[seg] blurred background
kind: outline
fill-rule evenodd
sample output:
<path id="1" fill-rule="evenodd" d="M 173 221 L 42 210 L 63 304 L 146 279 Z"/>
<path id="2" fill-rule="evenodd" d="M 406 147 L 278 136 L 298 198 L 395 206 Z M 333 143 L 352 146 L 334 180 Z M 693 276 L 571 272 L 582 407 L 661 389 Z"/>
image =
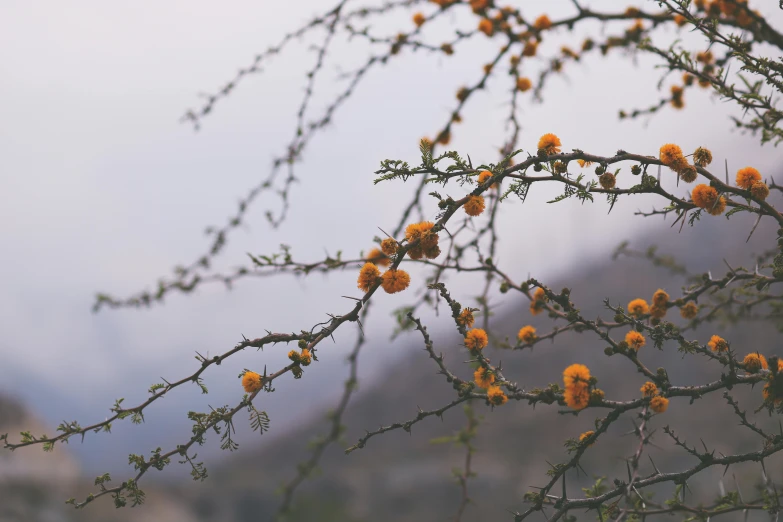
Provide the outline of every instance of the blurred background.
<path id="1" fill-rule="evenodd" d="M 175 265 L 191 263 L 210 247 L 204 227 L 224 224 L 248 189 L 264 178 L 293 135 L 307 73 L 316 59 L 309 40 L 295 43 L 244 82 L 207 117 L 200 131 L 179 120 L 261 52 L 326 8 L 323 2 L 188 1 L 119 3 L 5 0 L 0 9 L 0 173 L 0 432 L 53 433 L 59 422 L 77 420 L 84 425 L 103 420 L 117 397 L 132 405 L 143 401 L 151 384 L 192 374 L 195 352 L 214 355 L 263 333 L 299 331 L 350 308 L 343 295 L 357 296 L 354 270 L 302 278 L 287 276 L 244 280 L 231 291 L 219 284 L 202 286 L 192 295 L 173 295 L 150 309 L 90 312 L 96 291 L 124 296 L 150 288 Z M 192 482 L 184 465 L 148 474 L 141 486 L 150 496 L 145 507 L 115 511 L 107 498 L 78 513 L 63 504 L 64 498 L 86 496 L 95 476 L 109 471 L 118 482 L 132 476 L 126 455 L 176 446 L 190 436 L 186 411 L 237 403 L 243 397 L 237 373 L 285 365 L 287 346 L 241 353 L 205 374 L 209 396 L 196 389 L 179 389 L 147 411 L 145 424 L 115 423 L 111 434 L 89 435 L 44 455 L 39 446 L 0 456 L 0 520 L 268 520 L 278 507 L 277 485 L 295 476 L 296 463 L 307 458 L 306 441 L 330 429 L 323 417 L 340 397 L 357 331 L 342 328 L 301 380 L 275 381 L 277 392 L 255 402 L 270 415 L 272 429 L 261 437 L 241 425 L 236 455 L 220 452 L 215 436 L 199 451 L 211 473 L 206 483 Z M 347 258 L 368 251 L 379 228 L 393 229 L 414 188 L 403 183 L 372 185 L 380 160 L 393 157 L 417 162 L 419 138 L 438 132 L 451 113 L 457 87 L 474 82 L 498 42 L 481 37 L 449 57 L 405 50 L 397 59 L 372 70 L 322 134 L 313 139 L 297 167 L 288 219 L 278 228 L 269 227 L 263 213 L 280 208 L 274 196 L 261 196 L 216 262 L 217 270 L 247 264 L 246 253 L 269 254 L 285 242 L 299 260 L 317 260 L 341 250 Z M 546 205 L 561 189 L 535 187 L 524 205 L 511 200 L 500 208 L 499 228 L 505 239 L 497 257 L 519 281 L 532 275 L 557 288 L 567 285 L 588 314 L 601 315 L 604 296 L 619 304 L 662 287 L 675 293 L 684 282 L 639 260 L 610 261 L 611 252 L 624 239 L 640 250 L 655 243 L 693 270 L 722 270 L 722 257 L 737 266 L 768 246 L 775 228 L 764 222 L 749 245 L 743 242 L 754 222 L 751 216 L 707 219 L 680 232 L 662 220 L 633 216 L 637 209 L 651 210 L 653 201 L 642 196 L 619 201 L 610 215 L 604 203 Z M 664 110 L 652 119 L 618 120 L 618 110 L 647 107 L 666 94 L 655 59 L 619 54 L 589 57 L 550 80 L 541 105 L 522 97 L 520 147 L 531 152 L 542 133 L 556 132 L 564 146 L 611 156 L 618 149 L 653 155 L 663 143 L 675 142 L 688 152 L 702 145 L 714 151 L 714 166 L 756 166 L 766 178 L 780 175 L 780 151 L 731 129 L 732 108 L 703 91 L 687 91 L 685 111 Z M 302 485 L 293 520 L 448 520 L 460 500 L 449 471 L 464 455 L 448 445 L 431 446 L 430 438 L 451 434 L 465 422 L 462 413 L 455 411 L 408 433 L 389 433 L 347 457 L 337 445 L 326 453 L 321 476 Z M 479 436 L 471 505 L 464 520 L 497 519 L 523 507 L 522 494 L 545 480 L 546 463 L 564 460 L 563 441 L 592 427 L 592 419 L 559 416 L 555 409 L 510 404 L 495 412 L 476 404 L 484 420 Z M 443 405 L 452 395 L 423 351 L 418 334 L 407 333 L 390 342 L 392 310 L 409 302 L 413 295 L 379 295 L 366 328 L 368 340 L 359 360 L 359 390 L 348 407 L 346 440 L 351 444 L 367 429 L 413 417 L 417 409 Z M 608 392 L 638 394 L 639 378 L 610 379 L 620 361 L 607 359 L 593 339 L 565 338 L 534 352 L 498 354 L 512 379 L 529 388 L 559 381 L 564 361 L 588 364 Z M 471 156 L 474 163 L 493 162 L 506 137 L 507 81 L 501 73 L 468 106 L 449 146 Z M 702 412 L 729 409 L 721 399 L 707 398 L 712 410 L 673 403 L 666 420 L 720 448 L 755 447 L 731 418 Z M 364 42 L 338 41 L 312 103 L 318 112 L 342 86 L 339 73 L 362 63 L 369 54 Z M 649 354 L 678 384 L 716 378 L 720 370 L 682 359 L 675 350 Z M 596 449 L 587 473 L 601 476 L 622 469 L 635 440 L 618 432 L 617 446 Z M 742 350 L 781 355 L 773 327 L 760 324 L 752 337 L 740 330 L 722 333 Z M 430 316 L 427 325 L 451 367 L 467 372 L 448 318 Z M 530 319 L 525 302 L 498 294 L 504 310 L 492 323 L 510 336 Z M 472 29 L 473 17 L 443 19 L 424 38 L 439 46 L 457 26 Z M 601 35 L 601 25 L 587 24 L 570 34 L 560 30 L 544 44 L 578 46 L 587 34 Z M 573 13 L 570 1 L 526 2 L 530 17 L 546 12 L 554 19 Z M 381 34 L 409 30 L 412 9 L 373 22 Z M 662 464 L 681 469 L 689 461 L 661 438 L 658 450 Z M 721 469 L 693 486 L 695 494 L 717 495 Z M 455 294 L 474 307 L 481 280 L 467 280 Z M 753 5 L 779 27 L 783 19 L 775 1 Z M 754 485 L 760 470 L 750 465 L 735 472 Z M 618 9 L 614 0 L 584 2 L 597 9 Z M 664 41 L 679 37 L 672 29 L 660 30 Z M 545 330 L 551 323 L 538 317 L 532 324 Z M 467 192 L 452 186 L 449 194 L 460 198 Z M 629 3 L 654 10 L 655 2 Z"/>

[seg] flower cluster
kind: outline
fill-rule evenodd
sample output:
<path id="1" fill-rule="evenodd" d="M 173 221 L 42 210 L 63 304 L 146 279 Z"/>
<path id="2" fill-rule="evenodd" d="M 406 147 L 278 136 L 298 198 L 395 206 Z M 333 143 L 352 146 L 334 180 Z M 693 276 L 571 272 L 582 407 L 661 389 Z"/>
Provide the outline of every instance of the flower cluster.
<path id="1" fill-rule="evenodd" d="M 591 395 L 589 387 L 596 381 L 592 379 L 588 368 L 581 364 L 572 364 L 563 371 L 563 377 L 565 386 L 564 399 L 567 405 L 572 408 L 578 410 L 584 409 L 589 404 Z"/>
<path id="2" fill-rule="evenodd" d="M 532 300 L 530 306 L 530 311 L 532 315 L 536 315 L 540 313 L 545 307 L 547 300 L 548 300 L 544 289 L 539 287 L 534 291 Z"/>
<path id="3" fill-rule="evenodd" d="M 405 231 L 405 236 L 409 244 L 418 241 L 416 245 L 412 246 L 408 251 L 408 256 L 412 259 L 417 260 L 422 258 L 433 259 L 437 258 L 441 252 L 438 244 L 439 238 L 438 234 L 432 231 L 434 223 L 427 221 L 408 225 Z"/>

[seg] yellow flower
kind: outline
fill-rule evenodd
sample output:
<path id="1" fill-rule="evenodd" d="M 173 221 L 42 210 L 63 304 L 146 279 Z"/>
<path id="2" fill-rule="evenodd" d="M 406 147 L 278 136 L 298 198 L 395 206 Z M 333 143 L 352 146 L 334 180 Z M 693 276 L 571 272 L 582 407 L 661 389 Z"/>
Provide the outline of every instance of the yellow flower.
<path id="1" fill-rule="evenodd" d="M 758 353 L 749 353 L 743 360 L 743 364 L 745 368 L 748 373 L 756 373 L 762 369 L 768 369 L 768 363 L 765 357 Z"/>
<path id="2" fill-rule="evenodd" d="M 468 331 L 464 339 L 464 343 L 467 348 L 472 351 L 477 350 L 481 350 L 488 345 L 488 337 L 486 333 L 483 329 L 473 329 Z"/>
<path id="3" fill-rule="evenodd" d="M 538 149 L 544 151 L 547 155 L 555 154 L 560 152 L 561 142 L 559 138 L 554 134 L 548 133 L 541 136 L 541 137 L 538 143 Z"/>
<path id="4" fill-rule="evenodd" d="M 377 248 L 371 249 L 365 260 L 378 266 L 389 266 L 391 261 L 381 250 Z"/>
<path id="5" fill-rule="evenodd" d="M 490 386 L 487 391 L 488 400 L 492 405 L 499 406 L 504 404 L 507 402 L 508 398 L 499 386 Z"/>
<path id="6" fill-rule="evenodd" d="M 645 345 L 646 341 L 645 337 L 640 333 L 634 330 L 627 332 L 625 337 L 625 341 L 629 346 L 630 349 L 637 351 Z"/>
<path id="7" fill-rule="evenodd" d="M 408 273 L 403 270 L 395 269 L 388 269 L 381 277 L 382 280 L 381 285 L 386 292 L 392 294 L 405 290 L 410 285 L 410 277 Z"/>
<path id="8" fill-rule="evenodd" d="M 650 402 L 650 406 L 653 411 L 657 413 L 662 413 L 666 411 L 668 407 L 669 400 L 667 398 L 660 396 L 654 396 Z"/>
<path id="9" fill-rule="evenodd" d="M 518 339 L 522 342 L 526 344 L 530 344 L 537 340 L 536 329 L 532 326 L 527 325 L 520 329 L 518 333 Z"/>
<path id="10" fill-rule="evenodd" d="M 262 378 L 258 373 L 250 371 L 246 371 L 242 378 L 242 385 L 246 393 L 253 393 L 258 390 L 262 388 Z"/>
<path id="11" fill-rule="evenodd" d="M 301 361 L 301 357 L 300 353 L 294 350 L 290 350 L 288 354 L 288 358 L 292 361 L 297 363 Z"/>
<path id="12" fill-rule="evenodd" d="M 588 406 L 590 397 L 587 385 L 574 385 L 566 387 L 564 394 L 564 399 L 567 405 L 573 409 L 580 410 Z"/>
<path id="13" fill-rule="evenodd" d="M 629 314 L 633 315 L 639 318 L 649 313 L 649 305 L 644 299 L 638 298 L 629 302 L 628 306 L 628 310 Z"/>
<path id="14" fill-rule="evenodd" d="M 728 350 L 728 344 L 726 340 L 721 337 L 717 335 L 713 335 L 708 343 L 708 345 L 712 351 L 717 352 L 722 352 Z"/>
<path id="15" fill-rule="evenodd" d="M 309 349 L 305 348 L 304 350 L 303 348 L 299 358 L 300 362 L 303 366 L 307 366 L 311 363 L 312 359 L 312 357 L 311 353 Z"/>
<path id="16" fill-rule="evenodd" d="M 471 310 L 466 308 L 462 310 L 457 319 L 457 323 L 468 328 L 472 328 L 474 324 L 475 320 L 474 316 Z"/>
<path id="17" fill-rule="evenodd" d="M 681 316 L 685 319 L 691 319 L 695 318 L 698 312 L 698 306 L 693 302 L 688 302 L 680 308 L 680 312 Z"/>
<path id="18" fill-rule="evenodd" d="M 380 272 L 375 264 L 368 262 L 361 268 L 358 280 L 358 288 L 365 292 L 369 291 L 371 287 L 375 284 L 380 276 Z"/>
<path id="19" fill-rule="evenodd" d="M 585 159 L 580 159 L 576 161 L 580 166 L 580 167 L 584 168 L 588 167 L 592 165 L 592 161 L 584 160 Z"/>
<path id="20" fill-rule="evenodd" d="M 652 382 L 648 381 L 643 384 L 643 385 L 640 389 L 644 397 L 652 397 L 656 395 L 658 390 L 656 385 Z"/>
<path id="21" fill-rule="evenodd" d="M 470 216 L 477 216 L 484 212 L 485 206 L 484 198 L 481 196 L 471 195 L 463 206 L 464 211 Z"/>
<path id="22" fill-rule="evenodd" d="M 480 366 L 474 373 L 474 380 L 477 386 L 481 388 L 489 388 L 495 381 L 495 377 L 493 373 L 486 368 Z"/>
<path id="23" fill-rule="evenodd" d="M 605 395 L 604 391 L 596 388 L 590 393 L 590 404 L 596 405 L 600 404 L 603 400 Z"/>
<path id="24" fill-rule="evenodd" d="M 564 382 L 566 388 L 580 385 L 587 386 L 589 380 L 591 376 L 589 370 L 585 365 L 579 364 L 572 364 L 564 370 L 563 374 Z"/>
<path id="25" fill-rule="evenodd" d="M 761 175 L 758 170 L 752 167 L 746 167 L 739 170 L 736 175 L 736 183 L 738 187 L 748 190 L 752 187 L 753 183 L 761 180 Z"/>

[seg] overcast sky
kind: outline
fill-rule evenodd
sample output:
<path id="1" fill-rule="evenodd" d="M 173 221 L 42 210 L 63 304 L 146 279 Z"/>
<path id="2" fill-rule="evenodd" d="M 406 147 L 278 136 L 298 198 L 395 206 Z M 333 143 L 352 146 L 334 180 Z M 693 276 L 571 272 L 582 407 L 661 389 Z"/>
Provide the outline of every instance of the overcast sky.
<path id="1" fill-rule="evenodd" d="M 247 189 L 263 178 L 292 135 L 305 72 L 315 58 L 306 46 L 293 47 L 271 62 L 263 74 L 249 78 L 205 120 L 200 132 L 178 121 L 187 108 L 200 106 L 199 93 L 215 91 L 252 57 L 323 9 L 324 1 L 270 2 L 143 1 L 131 3 L 5 0 L 0 8 L 0 157 L 0 391 L 17 395 L 52 425 L 75 418 L 86 423 L 102 419 L 117 396 L 137 402 L 159 378 L 176 379 L 195 371 L 194 351 L 215 354 L 229 349 L 244 335 L 252 339 L 270 331 L 298 331 L 351 306 L 341 295 L 357 295 L 354 271 L 323 277 L 247 280 L 231 293 L 216 285 L 148 310 L 89 312 L 97 290 L 121 296 L 149 288 L 176 264 L 191 262 L 208 248 L 204 227 L 223 224 Z M 398 184 L 372 185 L 373 173 L 382 158 L 399 157 L 415 161 L 418 139 L 439 129 L 450 112 L 457 87 L 473 81 L 497 42 L 484 39 L 465 46 L 454 58 L 413 53 L 372 72 L 337 116 L 328 132 L 315 139 L 298 168 L 303 181 L 292 190 L 290 219 L 277 231 L 266 226 L 263 213 L 275 200 L 263 198 L 248 215 L 248 226 L 234 233 L 218 264 L 224 268 L 246 263 L 245 252 L 270 253 L 282 242 L 292 245 L 296 257 L 308 261 L 339 250 L 351 257 L 368 248 L 379 227 L 392 228 L 411 188 Z M 687 92 L 685 112 L 666 111 L 650 121 L 617 121 L 617 110 L 647 106 L 658 97 L 656 61 L 614 57 L 586 60 L 551 82 L 543 105 L 525 104 L 520 111 L 524 131 L 519 146 L 532 151 L 540 134 L 557 132 L 565 146 L 610 155 L 619 149 L 654 155 L 662 143 L 677 142 L 688 152 L 701 144 L 712 149 L 720 165 L 727 156 L 733 169 L 750 163 L 769 174 L 780 151 L 730 130 L 727 107 L 701 91 Z M 605 206 L 545 205 L 560 188 L 533 190 L 525 206 L 512 201 L 502 210 L 500 229 L 514 240 L 502 247 L 500 259 L 515 259 L 515 276 L 555 277 L 588 260 L 605 261 L 615 244 L 662 224 L 631 215 L 646 200 L 622 201 L 608 218 Z M 492 162 L 503 139 L 506 84 L 496 79 L 463 114 L 465 123 L 456 129 L 451 147 L 470 154 L 475 162 Z M 210 405 L 238 402 L 242 393 L 235 375 L 244 367 L 259 370 L 284 363 L 286 347 L 245 354 L 207 376 Z M 405 294 L 381 297 L 369 329 L 373 338 L 362 362 L 365 377 L 406 352 L 406 340 L 389 346 L 387 311 L 407 303 Z M 191 391 L 165 401 L 152 416 L 160 424 L 144 428 L 161 434 L 156 445 L 185 439 L 184 408 L 206 409 L 207 402 Z M 309 394 L 339 372 L 356 335 L 346 329 L 300 383 L 283 383 L 277 388 Z M 569 12 L 569 1 L 526 2 L 532 17 L 545 10 L 553 17 Z M 346 63 L 358 63 L 367 50 L 356 40 L 339 48 Z M 333 63 L 325 71 L 326 92 L 334 92 L 338 72 Z M 124 447 L 102 460 L 101 465 L 126 462 Z M 581 37 L 562 34 L 551 41 L 578 46 Z M 588 2 L 596 8 L 618 5 L 607 0 Z M 432 41 L 439 44 L 447 27 L 440 25 Z M 760 8 L 781 19 L 773 3 Z"/>

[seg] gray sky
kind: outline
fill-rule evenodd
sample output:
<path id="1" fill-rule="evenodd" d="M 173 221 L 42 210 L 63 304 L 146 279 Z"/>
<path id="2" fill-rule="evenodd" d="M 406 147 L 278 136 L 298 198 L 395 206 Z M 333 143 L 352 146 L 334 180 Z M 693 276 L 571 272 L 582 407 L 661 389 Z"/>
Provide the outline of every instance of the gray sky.
<path id="1" fill-rule="evenodd" d="M 273 331 L 298 331 L 351 306 L 341 295 L 357 295 L 354 271 L 323 277 L 247 280 L 232 292 L 210 285 L 187 297 L 174 296 L 153 310 L 89 312 L 96 290 L 122 296 L 151 286 L 176 264 L 191 262 L 207 248 L 206 225 L 222 225 L 246 190 L 262 178 L 293 133 L 295 113 L 313 54 L 301 45 L 270 62 L 265 74 L 249 78 L 207 118 L 200 133 L 177 121 L 187 108 L 200 106 L 199 92 L 213 92 L 255 55 L 325 6 L 322 1 L 274 2 L 166 2 L 33 2 L 6 0 L 0 8 L 0 114 L 0 348 L 0 390 L 19 396 L 52 425 L 74 417 L 86 423 L 104 418 L 115 397 L 137 402 L 161 376 L 174 380 L 195 370 L 194 351 L 218 354 L 242 339 Z M 416 159 L 418 139 L 439 129 L 452 108 L 457 86 L 473 81 L 496 42 L 482 39 L 451 58 L 417 53 L 374 71 L 336 118 L 334 127 L 313 141 L 298 172 L 304 181 L 293 189 L 291 218 L 277 231 L 266 226 L 262 211 L 276 201 L 263 198 L 248 216 L 248 226 L 234 234 L 217 265 L 227 267 L 245 263 L 245 252 L 270 253 L 282 242 L 292 245 L 296 258 L 309 261 L 340 249 L 349 257 L 369 248 L 378 227 L 392 228 L 411 188 L 400 184 L 372 185 L 373 173 L 382 158 Z M 659 74 L 643 56 L 635 69 L 632 60 L 615 55 L 605 60 L 589 59 L 550 82 L 544 105 L 523 105 L 521 147 L 532 151 L 541 133 L 556 132 L 567 150 L 574 148 L 610 155 L 620 149 L 655 155 L 661 143 L 677 142 L 688 152 L 701 144 L 713 150 L 718 165 L 729 156 L 730 171 L 750 163 L 769 175 L 779 150 L 758 147 L 756 139 L 731 132 L 726 106 L 701 91 L 687 91 L 685 112 L 666 111 L 651 121 L 617 121 L 617 110 L 646 106 L 657 98 Z M 526 204 L 504 204 L 500 226 L 510 239 L 501 250 L 500 260 L 513 259 L 516 276 L 553 277 L 588 259 L 605 260 L 614 245 L 662 223 L 631 216 L 634 209 L 651 205 L 644 198 L 620 203 L 610 217 L 605 206 L 545 205 L 560 189 L 534 187 Z M 450 147 L 469 153 L 475 162 L 496 161 L 495 149 L 503 142 L 504 84 L 502 75 L 466 110 Z M 210 405 L 238 402 L 242 393 L 235 376 L 243 368 L 275 367 L 284 361 L 287 348 L 277 347 L 260 354 L 247 353 L 207 377 Z M 380 297 L 370 329 L 373 341 L 362 362 L 366 377 L 407 352 L 407 340 L 388 345 L 388 311 L 411 299 L 404 294 Z M 159 424 L 142 428 L 163 445 L 186 437 L 183 408 L 206 409 L 207 401 L 191 391 L 165 401 L 152 416 Z M 346 330 L 301 381 L 278 386 L 309 395 L 340 371 L 355 334 Z M 528 2 L 531 16 L 545 11 L 554 17 L 571 5 L 565 1 Z M 367 51 L 357 42 L 340 48 L 347 62 L 356 64 Z M 126 463 L 122 436 L 94 447 L 121 446 L 106 463 Z M 561 35 L 544 44 L 577 46 L 582 37 Z M 323 76 L 328 90 L 338 71 L 330 65 Z M 606 0 L 588 3 L 597 8 L 618 5 Z M 465 299 L 478 287 L 472 282 L 462 290 Z M 460 197 L 466 192 L 454 186 L 447 193 Z"/>

